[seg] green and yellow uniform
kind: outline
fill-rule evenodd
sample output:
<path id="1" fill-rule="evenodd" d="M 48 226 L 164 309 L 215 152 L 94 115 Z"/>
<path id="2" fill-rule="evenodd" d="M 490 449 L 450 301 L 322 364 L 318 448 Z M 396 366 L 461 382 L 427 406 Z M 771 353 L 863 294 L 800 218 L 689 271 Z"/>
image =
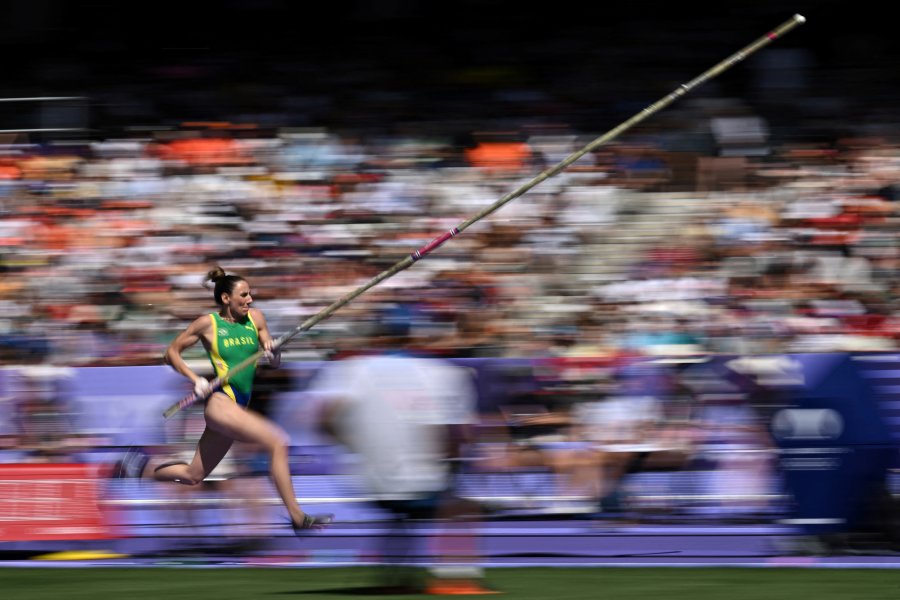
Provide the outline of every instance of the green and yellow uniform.
<path id="1" fill-rule="evenodd" d="M 210 313 L 210 318 L 212 322 L 213 330 L 209 356 L 217 377 L 221 378 L 234 366 L 256 353 L 259 349 L 259 340 L 257 327 L 250 315 L 244 323 L 226 321 L 216 313 Z M 255 364 L 234 375 L 222 390 L 238 404 L 245 407 L 249 405 L 256 366 Z"/>

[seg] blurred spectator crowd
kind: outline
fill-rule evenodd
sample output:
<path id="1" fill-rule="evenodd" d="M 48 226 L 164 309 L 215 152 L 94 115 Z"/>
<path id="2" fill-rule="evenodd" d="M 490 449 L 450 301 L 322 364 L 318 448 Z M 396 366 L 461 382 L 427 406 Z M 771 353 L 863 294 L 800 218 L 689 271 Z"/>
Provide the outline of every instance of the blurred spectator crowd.
<path id="1" fill-rule="evenodd" d="M 0 219 L 0 353 L 5 364 L 46 363 L 62 366 L 158 364 L 163 348 L 186 323 L 215 305 L 202 277 L 215 263 L 248 278 L 274 332 L 283 333 L 675 88 L 670 78 L 691 76 L 737 44 L 734 19 L 710 15 L 691 45 L 674 37 L 686 33 L 673 8 L 667 35 L 626 10 L 599 41 L 593 26 L 560 18 L 550 33 L 498 13 L 483 26 L 457 30 L 423 18 L 411 29 L 393 18 L 422 16 L 413 8 L 353 4 L 337 53 L 313 40 L 301 53 L 298 39 L 261 34 L 241 50 L 141 52 L 142 42 L 79 9 L 59 14 L 85 30 L 54 36 L 63 53 L 37 43 L 14 68 L 0 113 Z M 328 358 L 354 351 L 379 321 L 400 319 L 412 326 L 416 350 L 446 357 L 594 356 L 894 349 L 896 337 L 896 204 L 900 154 L 891 88 L 859 66 L 889 63 L 860 33 L 823 72 L 816 70 L 818 47 L 779 42 L 746 63 L 739 79 L 723 76 L 633 128 L 475 225 L 415 265 L 378 286 L 290 344 L 288 358 Z M 293 33 L 293 25 L 247 8 L 241 28 L 248 37 L 266 16 L 265 31 Z M 770 25 L 771 9 L 743 7 L 747 17 Z"/>
<path id="2" fill-rule="evenodd" d="M 593 153 L 467 230 L 413 267 L 384 282 L 290 345 L 289 357 L 322 359 L 356 350 L 376 322 L 399 320 L 412 326 L 415 349 L 445 357 L 611 356 L 621 354 L 755 353 L 895 349 L 897 334 L 895 269 L 898 261 L 896 198 L 900 148 L 882 136 L 861 136 L 836 140 L 832 145 L 769 142 L 764 121 L 732 101 L 685 103 L 706 128 L 712 152 L 671 150 L 668 143 L 680 120 L 640 128 Z M 214 305 L 201 281 L 214 263 L 247 277 L 275 332 L 286 331 L 590 141 L 597 134 L 558 124 L 472 132 L 465 143 L 419 131 L 361 138 L 323 129 L 264 129 L 210 121 L 145 135 L 80 143 L 8 143 L 0 147 L 0 270 L 0 350 L 6 364 L 48 363 L 63 366 L 157 364 L 165 346 L 185 324 Z"/>

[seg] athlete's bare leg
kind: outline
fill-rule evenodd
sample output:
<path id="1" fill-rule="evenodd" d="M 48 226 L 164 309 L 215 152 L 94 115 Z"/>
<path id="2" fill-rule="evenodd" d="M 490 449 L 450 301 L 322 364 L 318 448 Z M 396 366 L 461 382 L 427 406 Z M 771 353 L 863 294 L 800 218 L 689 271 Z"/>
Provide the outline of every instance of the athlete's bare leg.
<path id="1" fill-rule="evenodd" d="M 302 525 L 305 514 L 297 502 L 290 474 L 288 453 L 289 439 L 286 433 L 278 426 L 254 411 L 242 408 L 224 394 L 216 393 L 207 401 L 205 412 L 207 428 L 235 440 L 259 445 L 270 454 L 270 474 L 276 489 L 289 514 L 293 523 Z"/>
<path id="2" fill-rule="evenodd" d="M 254 411 L 242 408 L 224 393 L 216 392 L 208 399 L 204 412 L 206 428 L 198 444 L 197 450 L 191 463 L 172 462 L 146 466 L 145 472 L 160 481 L 173 481 L 188 485 L 199 484 L 218 465 L 234 441 L 255 444 L 265 449 L 270 457 L 270 474 L 276 489 L 287 511 L 295 529 L 315 529 L 331 521 L 331 515 L 307 516 L 298 504 L 291 479 L 288 454 L 289 439 L 286 433 L 278 426 Z"/>
<path id="3" fill-rule="evenodd" d="M 149 465 L 147 470 L 153 478 L 159 481 L 172 481 L 186 485 L 199 485 L 221 461 L 233 443 L 233 438 L 224 435 L 207 426 L 200 438 L 197 448 L 191 463 L 177 462 L 167 462 L 157 465 L 153 464 Z"/>

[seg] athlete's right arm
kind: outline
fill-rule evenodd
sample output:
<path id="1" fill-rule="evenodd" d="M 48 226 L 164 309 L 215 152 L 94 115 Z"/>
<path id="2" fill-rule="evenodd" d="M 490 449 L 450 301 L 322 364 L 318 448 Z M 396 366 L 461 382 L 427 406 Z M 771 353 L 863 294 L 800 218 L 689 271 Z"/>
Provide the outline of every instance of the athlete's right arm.
<path id="1" fill-rule="evenodd" d="M 209 317 L 204 315 L 199 317 L 177 336 L 168 347 L 164 355 L 164 361 L 179 373 L 191 380 L 195 386 L 195 394 L 202 396 L 205 390 L 199 389 L 209 385 L 206 379 L 194 373 L 182 356 L 184 351 L 208 335 L 212 324 Z"/>

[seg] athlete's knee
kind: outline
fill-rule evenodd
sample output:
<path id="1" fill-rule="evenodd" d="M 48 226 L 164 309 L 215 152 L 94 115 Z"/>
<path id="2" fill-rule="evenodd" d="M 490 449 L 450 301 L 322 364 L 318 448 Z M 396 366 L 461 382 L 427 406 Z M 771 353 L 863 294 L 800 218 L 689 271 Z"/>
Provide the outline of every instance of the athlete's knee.
<path id="1" fill-rule="evenodd" d="M 289 452 L 290 444 L 290 438 L 285 435 L 283 436 L 278 436 L 274 438 L 270 449 L 273 454 L 286 454 Z"/>
<path id="2" fill-rule="evenodd" d="M 208 474 L 198 470 L 187 468 L 183 474 L 179 474 L 175 481 L 180 484 L 193 487 L 202 484 Z"/>
<path id="3" fill-rule="evenodd" d="M 202 478 L 196 478 L 184 473 L 171 473 L 165 470 L 160 471 L 155 471 L 153 474 L 153 479 L 162 482 L 172 482 L 189 486 L 196 486 L 202 482 Z"/>
<path id="4" fill-rule="evenodd" d="M 192 468 L 190 464 L 182 461 L 171 461 L 156 466 L 153 471 L 153 478 L 159 481 L 170 481 L 189 486 L 196 486 L 203 482 L 205 474 L 200 471 Z"/>
<path id="5" fill-rule="evenodd" d="M 163 480 L 173 482 L 184 486 L 193 487 L 199 485 L 204 480 L 199 479 L 184 477 L 171 477 Z"/>
<path id="6" fill-rule="evenodd" d="M 290 436 L 284 430 L 279 427 L 274 427 L 272 432 L 267 437 L 265 444 L 269 451 L 273 453 L 280 452 L 287 452 L 291 444 Z"/>

